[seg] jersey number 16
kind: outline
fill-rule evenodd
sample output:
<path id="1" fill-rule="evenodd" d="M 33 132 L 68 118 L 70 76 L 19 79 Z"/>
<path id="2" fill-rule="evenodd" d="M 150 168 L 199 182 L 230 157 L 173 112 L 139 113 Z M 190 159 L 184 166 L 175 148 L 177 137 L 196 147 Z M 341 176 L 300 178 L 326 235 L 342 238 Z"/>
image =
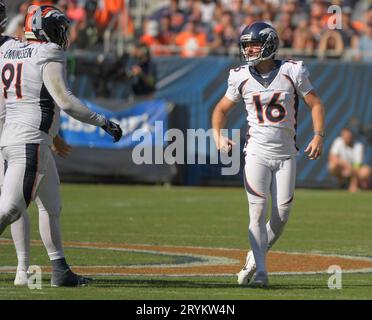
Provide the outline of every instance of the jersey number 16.
<path id="1" fill-rule="evenodd" d="M 267 119 L 271 122 L 275 123 L 279 122 L 283 120 L 286 114 L 286 110 L 285 110 L 284 106 L 279 103 L 278 102 L 281 93 L 274 93 L 274 94 L 271 99 L 265 110 L 263 110 L 263 107 L 261 102 L 260 95 L 254 95 L 253 98 L 253 102 L 256 108 L 258 121 L 261 125 L 264 121 L 263 112 L 265 112 L 266 119 Z"/>

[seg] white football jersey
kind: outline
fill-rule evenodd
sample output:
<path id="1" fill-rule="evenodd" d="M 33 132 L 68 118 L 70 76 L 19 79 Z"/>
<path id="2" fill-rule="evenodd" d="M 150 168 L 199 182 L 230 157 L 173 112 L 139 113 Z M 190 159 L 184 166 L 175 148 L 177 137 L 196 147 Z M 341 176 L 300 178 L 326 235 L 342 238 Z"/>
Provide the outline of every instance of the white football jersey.
<path id="1" fill-rule="evenodd" d="M 260 76 L 256 74 L 253 68 L 246 65 L 229 71 L 228 88 L 225 96 L 232 101 L 237 102 L 241 97 L 244 101 L 247 112 L 248 127 L 245 148 L 246 152 L 262 155 L 268 158 L 277 159 L 283 159 L 297 154 L 298 150 L 296 146 L 296 135 L 298 104 L 299 95 L 303 97 L 312 90 L 312 86 L 309 80 L 309 73 L 302 61 L 284 60 L 275 60 L 276 68 L 269 74 Z"/>
<path id="2" fill-rule="evenodd" d="M 1 93 L 4 97 L 6 109 L 6 117 L 0 144 L 2 146 L 30 143 L 46 144 L 51 145 L 54 136 L 58 133 L 59 127 L 59 109 L 50 95 L 43 82 L 42 76 L 43 68 L 50 61 L 65 63 L 66 59 L 65 52 L 57 45 L 53 43 L 34 43 L 22 42 L 12 38 L 7 38 L 0 41 L 0 69 L 2 80 L 2 91 Z"/>

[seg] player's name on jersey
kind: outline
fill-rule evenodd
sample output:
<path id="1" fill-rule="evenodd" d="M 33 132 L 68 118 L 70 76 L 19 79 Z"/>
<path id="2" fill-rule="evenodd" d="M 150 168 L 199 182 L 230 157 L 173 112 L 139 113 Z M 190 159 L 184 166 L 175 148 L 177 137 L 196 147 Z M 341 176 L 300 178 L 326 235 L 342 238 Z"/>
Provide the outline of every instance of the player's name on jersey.
<path id="1" fill-rule="evenodd" d="M 23 49 L 19 49 L 15 50 L 13 49 L 9 49 L 5 52 L 4 59 L 20 59 L 31 58 L 33 53 L 34 48 L 25 48 Z"/>

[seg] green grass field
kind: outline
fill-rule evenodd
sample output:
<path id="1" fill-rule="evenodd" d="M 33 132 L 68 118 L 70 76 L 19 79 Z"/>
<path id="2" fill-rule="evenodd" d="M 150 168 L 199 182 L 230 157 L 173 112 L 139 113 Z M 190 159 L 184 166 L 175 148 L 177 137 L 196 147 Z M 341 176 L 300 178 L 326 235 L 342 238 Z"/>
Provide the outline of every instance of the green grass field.
<path id="1" fill-rule="evenodd" d="M 230 248 L 248 249 L 247 235 L 248 213 L 244 188 L 196 188 L 174 187 L 91 185 L 79 184 L 63 184 L 61 189 L 63 201 L 62 224 L 64 241 L 186 246 Z M 234 275 L 221 277 L 205 276 L 166 277 L 154 276 L 119 276 L 105 275 L 93 276 L 95 281 L 87 288 L 53 288 L 49 286 L 50 274 L 43 274 L 43 290 L 13 287 L 14 274 L 0 272 L 0 299 L 181 299 L 204 299 L 227 300 L 258 299 L 372 299 L 372 273 L 343 273 L 341 290 L 330 290 L 327 285 L 329 274 L 283 275 L 270 275 L 270 289 L 254 289 L 238 286 Z M 275 246 L 273 251 L 306 252 L 372 257 L 372 192 L 353 194 L 342 191 L 310 190 L 297 190 L 291 216 L 283 236 Z M 66 248 L 65 253 L 71 266 L 101 266 L 165 265 L 187 261 L 185 257 L 136 252 L 73 248 Z M 16 265 L 15 251 L 12 244 L 0 244 L 0 267 Z M 31 264 L 48 266 L 49 262 L 44 247 L 32 246 Z M 32 222 L 32 239 L 39 239 L 36 207 L 32 204 L 30 211 Z M 9 228 L 0 238 L 10 239 Z"/>

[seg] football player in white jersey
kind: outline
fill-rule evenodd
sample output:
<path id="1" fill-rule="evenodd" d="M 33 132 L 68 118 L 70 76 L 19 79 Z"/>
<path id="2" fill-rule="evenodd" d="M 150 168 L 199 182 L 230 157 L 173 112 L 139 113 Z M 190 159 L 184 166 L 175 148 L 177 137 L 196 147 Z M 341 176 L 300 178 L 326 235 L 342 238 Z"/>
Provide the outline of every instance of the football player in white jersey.
<path id="1" fill-rule="evenodd" d="M 35 200 L 39 210 L 39 228 L 41 237 L 45 247 L 51 260 L 64 259 L 62 241 L 60 231 L 59 210 L 50 210 L 50 208 L 43 205 L 48 199 L 48 193 L 40 193 Z M 17 221 L 11 224 L 11 233 L 16 250 L 18 262 L 16 276 L 14 282 L 16 286 L 28 286 L 28 270 L 30 263 L 30 225 L 28 212 L 25 210 Z M 53 124 L 53 129 L 50 133 L 54 137 L 52 149 L 55 153 L 64 158 L 70 153 L 71 147 L 60 137 L 57 134 L 59 128 L 58 117 Z M 7 21 L 6 9 L 3 1 L 0 0 L 0 42 L 3 44 L 8 41 L 17 41 L 14 39 L 3 35 Z M 0 94 L 0 135 L 2 130 L 2 126 L 5 120 L 6 111 L 4 97 Z M 56 171 L 54 159 L 52 156 L 48 165 L 50 169 L 49 182 L 54 183 L 59 180 L 54 175 Z M 0 188 L 2 187 L 4 176 L 4 162 L 0 151 Z M 79 279 L 75 277 L 75 280 Z"/>
<path id="2" fill-rule="evenodd" d="M 65 78 L 65 50 L 67 46 L 67 33 L 69 22 L 63 13 L 54 7 L 50 6 L 31 6 L 25 20 L 25 33 L 28 43 L 24 43 L 11 39 L 1 38 L 0 68 L 3 84 L 2 94 L 5 100 L 6 113 L 5 122 L 3 126 L 0 145 L 6 166 L 6 170 L 0 200 L 0 235 L 7 226 L 19 219 L 28 206 L 31 200 L 37 198 L 39 208 L 43 206 L 49 217 L 57 217 L 51 223 L 59 223 L 58 219 L 61 208 L 59 190 L 59 177 L 51 153 L 51 145 L 56 132 L 55 128 L 59 118 L 59 108 L 80 121 L 101 127 L 109 134 L 114 137 L 114 142 L 119 141 L 122 135 L 120 126 L 110 121 L 103 116 L 92 111 L 80 102 L 68 89 Z M 77 286 L 88 284 L 86 279 L 73 273 L 66 262 L 61 247 L 56 249 L 56 255 L 52 261 L 52 286 Z M 59 228 L 55 228 L 56 233 L 48 236 L 55 240 L 60 241 L 60 235 Z"/>
<path id="3" fill-rule="evenodd" d="M 294 195 L 296 168 L 296 157 L 298 150 L 296 143 L 296 135 L 298 104 L 299 97 L 303 98 L 305 102 L 311 111 L 314 132 L 314 136 L 305 150 L 311 160 L 315 160 L 321 155 L 323 146 L 324 126 L 324 109 L 321 101 L 315 92 L 309 80 L 309 74 L 302 61 L 284 60 L 275 60 L 275 54 L 278 50 L 279 42 L 276 30 L 268 24 L 261 22 L 256 22 L 245 28 L 242 32 L 240 39 L 240 47 L 242 56 L 247 63 L 235 69 L 230 70 L 226 94 L 215 107 L 212 117 L 212 126 L 214 130 L 214 137 L 218 150 L 228 153 L 234 142 L 221 135 L 220 131 L 226 123 L 228 111 L 242 98 L 246 106 L 248 127 L 244 152 L 245 157 L 244 176 L 244 183 L 248 199 L 250 220 L 248 233 L 252 251 L 248 251 L 246 264 L 238 274 L 238 283 L 243 285 L 248 284 L 255 287 L 265 287 L 269 285 L 266 262 L 267 252 L 280 236 L 287 221 Z M 270 194 L 272 199 L 272 209 L 270 221 L 266 224 L 266 215 Z M 249 283 L 255 273 L 255 278 Z"/>

